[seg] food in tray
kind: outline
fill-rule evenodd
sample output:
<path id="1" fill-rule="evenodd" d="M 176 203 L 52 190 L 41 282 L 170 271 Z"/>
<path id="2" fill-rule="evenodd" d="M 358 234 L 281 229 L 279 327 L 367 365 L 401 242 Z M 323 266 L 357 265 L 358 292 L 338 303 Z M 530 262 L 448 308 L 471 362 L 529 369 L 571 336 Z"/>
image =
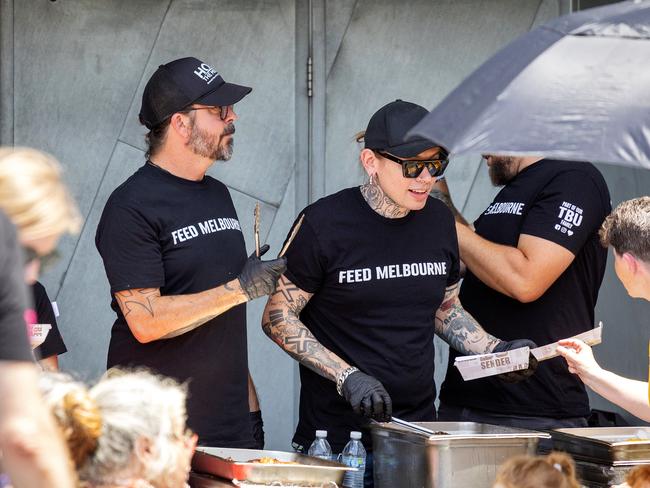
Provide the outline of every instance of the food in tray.
<path id="1" fill-rule="evenodd" d="M 268 464 L 273 464 L 294 465 L 299 465 L 300 463 L 293 461 L 281 461 L 276 458 L 270 457 L 260 457 L 262 458 L 258 458 L 247 461 L 247 462 L 251 463 Z"/>
<path id="2" fill-rule="evenodd" d="M 435 435 L 451 435 L 447 432 L 443 431 L 436 431 L 432 434 Z"/>

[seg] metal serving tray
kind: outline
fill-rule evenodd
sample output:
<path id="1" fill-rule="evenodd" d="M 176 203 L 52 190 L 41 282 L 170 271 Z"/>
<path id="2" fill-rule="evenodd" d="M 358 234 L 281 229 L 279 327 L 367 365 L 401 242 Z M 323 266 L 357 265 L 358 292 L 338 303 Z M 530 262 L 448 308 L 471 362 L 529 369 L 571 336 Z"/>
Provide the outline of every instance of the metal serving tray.
<path id="1" fill-rule="evenodd" d="M 650 463 L 650 427 L 594 427 L 592 428 L 576 428 L 556 429 L 551 432 L 554 449 L 565 451 L 577 459 L 614 466 L 620 466 Z"/>
<path id="2" fill-rule="evenodd" d="M 469 422 L 419 422 L 415 424 L 437 432 L 443 431 L 447 434 L 425 435 L 393 423 L 371 424 L 373 441 L 375 488 L 492 488 L 498 466 L 508 458 L 517 454 L 535 454 L 539 439 L 550 439 L 550 435 L 542 432 L 522 430 L 499 426 Z"/>
<path id="3" fill-rule="evenodd" d="M 341 485 L 345 471 L 356 470 L 333 461 L 325 460 L 290 452 L 262 450 L 197 447 L 196 451 L 192 460 L 192 469 L 197 472 L 215 475 L 230 480 L 246 481 L 255 484 L 283 483 L 304 486 L 320 486 L 325 483 L 332 482 Z M 299 465 L 291 464 L 272 464 L 252 463 L 247 461 L 263 457 L 270 457 L 285 462 L 289 461 L 301 463 Z"/>

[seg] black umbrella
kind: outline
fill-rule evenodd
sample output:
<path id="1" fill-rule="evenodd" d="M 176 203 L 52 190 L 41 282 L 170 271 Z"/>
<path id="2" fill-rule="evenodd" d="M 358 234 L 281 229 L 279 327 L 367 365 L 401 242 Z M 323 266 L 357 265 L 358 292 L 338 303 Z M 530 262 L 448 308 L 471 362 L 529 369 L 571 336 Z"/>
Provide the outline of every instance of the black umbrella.
<path id="1" fill-rule="evenodd" d="M 409 133 L 428 138 L 444 146 L 453 154 L 475 153 L 532 154 L 562 159 L 600 161 L 650 168 L 650 0 L 638 0 L 619 3 L 564 16 L 535 29 L 513 41 L 470 75 Z"/>

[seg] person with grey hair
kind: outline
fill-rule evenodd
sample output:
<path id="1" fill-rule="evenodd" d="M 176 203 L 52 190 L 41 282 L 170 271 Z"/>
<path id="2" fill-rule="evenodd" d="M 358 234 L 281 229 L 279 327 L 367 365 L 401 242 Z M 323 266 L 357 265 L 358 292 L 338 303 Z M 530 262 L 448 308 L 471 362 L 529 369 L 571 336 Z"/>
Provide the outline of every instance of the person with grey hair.
<path id="1" fill-rule="evenodd" d="M 631 297 L 642 298 L 650 301 L 650 195 L 638 198 L 622 202 L 605 220 L 600 230 L 600 235 L 602 246 L 613 248 L 615 272 Z M 643 420 L 650 421 L 650 406 L 648 402 L 649 383 L 622 377 L 600 367 L 593 355 L 592 348 L 580 340 L 568 339 L 560 341 L 559 353 L 566 359 L 570 372 L 578 375 L 583 382 L 595 392 Z"/>
<path id="2" fill-rule="evenodd" d="M 65 436 L 81 485 L 86 488 L 102 487 L 175 488 L 185 486 L 197 437 L 185 429 L 186 413 L 186 390 L 173 380 L 144 371 L 132 372 L 112 370 L 91 389 L 62 373 L 45 373 L 39 383 L 43 394 Z"/>

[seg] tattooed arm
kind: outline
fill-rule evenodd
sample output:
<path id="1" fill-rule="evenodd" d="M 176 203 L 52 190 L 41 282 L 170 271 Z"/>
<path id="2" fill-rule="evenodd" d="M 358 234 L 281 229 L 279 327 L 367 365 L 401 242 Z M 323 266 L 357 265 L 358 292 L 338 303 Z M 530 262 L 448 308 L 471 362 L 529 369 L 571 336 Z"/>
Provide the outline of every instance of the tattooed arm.
<path id="1" fill-rule="evenodd" d="M 501 341 L 485 331 L 469 313 L 465 311 L 460 302 L 458 296 L 460 284 L 456 283 L 446 289 L 443 301 L 435 315 L 435 332 L 453 348 L 465 355 L 490 353 Z"/>
<path id="2" fill-rule="evenodd" d="M 329 380 L 336 381 L 337 374 L 351 366 L 320 344 L 310 331 L 300 320 L 299 315 L 313 295 L 302 290 L 292 283 L 284 274 L 278 281 L 276 292 L 270 296 L 264 311 L 262 319 L 262 327 L 267 336 L 301 364 L 309 368 Z"/>
<path id="3" fill-rule="evenodd" d="M 162 296 L 158 288 L 140 288 L 120 291 L 115 293 L 115 297 L 131 331 L 137 340 L 142 343 L 175 337 L 194 329 L 237 305 L 245 302 L 249 299 L 241 287 L 239 281 L 235 279 L 221 286 L 198 293 L 182 295 Z"/>

